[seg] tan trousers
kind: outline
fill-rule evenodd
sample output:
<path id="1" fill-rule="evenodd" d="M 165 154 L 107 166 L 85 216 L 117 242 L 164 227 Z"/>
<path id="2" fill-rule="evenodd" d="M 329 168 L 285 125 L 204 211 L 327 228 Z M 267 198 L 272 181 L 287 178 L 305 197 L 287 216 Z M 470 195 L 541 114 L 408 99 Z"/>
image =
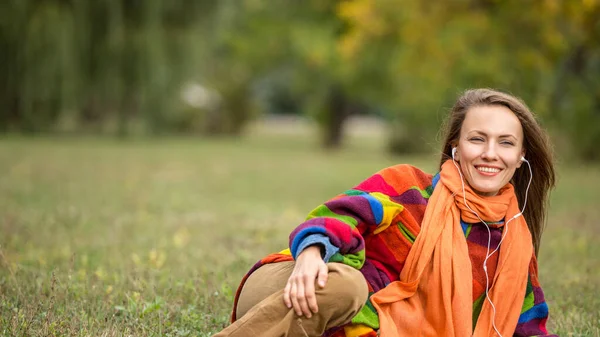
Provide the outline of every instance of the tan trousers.
<path id="1" fill-rule="evenodd" d="M 254 336 L 275 337 L 307 337 L 320 336 L 329 328 L 346 324 L 358 313 L 367 300 L 368 290 L 366 281 L 361 273 L 355 269 L 346 265 L 338 263 L 328 263 L 329 272 L 326 286 L 322 289 L 315 284 L 317 303 L 320 310 L 310 318 L 296 316 L 294 310 L 286 307 L 283 300 L 283 290 L 294 267 L 294 262 L 280 262 L 263 266 L 254 272 L 247 280 L 240 294 L 236 311 L 237 321 L 212 337 L 250 337 Z"/>

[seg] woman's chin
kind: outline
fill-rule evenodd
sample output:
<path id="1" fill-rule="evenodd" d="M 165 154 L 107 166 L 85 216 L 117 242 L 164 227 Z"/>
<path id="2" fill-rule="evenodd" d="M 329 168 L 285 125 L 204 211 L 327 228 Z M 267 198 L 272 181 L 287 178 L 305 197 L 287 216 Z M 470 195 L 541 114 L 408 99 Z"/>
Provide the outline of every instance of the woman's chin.
<path id="1" fill-rule="evenodd" d="M 499 193 L 497 192 L 501 189 L 495 185 L 494 186 L 479 184 L 475 184 L 475 186 L 472 186 L 474 191 L 478 194 L 482 196 L 494 196 Z"/>

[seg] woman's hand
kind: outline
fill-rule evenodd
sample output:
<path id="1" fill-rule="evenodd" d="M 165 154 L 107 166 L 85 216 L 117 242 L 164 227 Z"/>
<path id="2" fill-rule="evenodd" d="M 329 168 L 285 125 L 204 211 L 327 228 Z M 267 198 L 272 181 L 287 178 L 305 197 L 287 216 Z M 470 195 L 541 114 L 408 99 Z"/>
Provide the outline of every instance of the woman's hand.
<path id="1" fill-rule="evenodd" d="M 310 246 L 303 250 L 297 258 L 294 269 L 287 282 L 284 292 L 283 297 L 285 305 L 289 308 L 293 307 L 295 312 L 299 316 L 305 315 L 308 319 L 313 313 L 317 313 L 318 309 L 315 292 L 315 279 L 321 288 L 325 286 L 328 276 L 328 268 L 321 256 L 321 251 L 319 246 Z"/>

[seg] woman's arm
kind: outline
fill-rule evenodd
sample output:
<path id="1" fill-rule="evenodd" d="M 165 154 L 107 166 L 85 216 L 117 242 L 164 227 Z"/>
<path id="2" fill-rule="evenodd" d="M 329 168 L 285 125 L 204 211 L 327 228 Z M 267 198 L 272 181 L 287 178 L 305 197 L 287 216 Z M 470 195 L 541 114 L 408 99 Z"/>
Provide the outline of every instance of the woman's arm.
<path id="1" fill-rule="evenodd" d="M 288 308 L 293 308 L 299 316 L 305 315 L 310 318 L 318 309 L 315 297 L 315 280 L 318 287 L 324 287 L 327 280 L 327 268 L 326 264 L 333 256 L 335 261 L 344 263 L 358 269 L 362 267 L 365 261 L 365 241 L 363 236 L 380 228 L 388 227 L 397 215 L 404 210 L 403 206 L 391 199 L 398 194 L 396 190 L 385 181 L 384 176 L 398 176 L 399 170 L 389 172 L 393 167 L 381 171 L 364 181 L 356 187 L 315 208 L 308 216 L 305 222 L 298 226 L 290 235 L 290 250 L 296 262 L 295 267 L 284 290 L 284 302 Z"/>
<path id="2" fill-rule="evenodd" d="M 423 207 L 410 216 L 408 222 L 402 230 L 416 235 L 420 228 L 420 221 L 416 218 L 424 212 L 423 197 L 428 198 L 432 191 L 432 181 L 433 177 L 410 165 L 396 165 L 381 170 L 352 189 L 347 191 L 314 209 L 309 215 L 304 223 L 300 224 L 290 235 L 289 245 L 293 256 L 297 257 L 306 245 L 306 238 L 314 238 L 315 234 L 319 234 L 322 246 L 327 248 L 327 242 L 338 249 L 333 255 L 330 261 L 341 262 L 360 269 L 365 262 L 364 243 L 364 237 L 385 230 L 391 225 L 397 223 L 399 216 L 405 209 L 404 204 L 408 203 L 413 208 Z M 331 248 L 324 253 L 330 254 Z"/>
<path id="3" fill-rule="evenodd" d="M 318 235 L 320 243 L 326 246 L 327 242 L 337 249 L 337 260 L 358 269 L 362 268 L 365 258 L 364 235 L 376 230 L 380 227 L 388 227 L 395 218 L 405 207 L 390 199 L 394 197 L 377 191 L 370 192 L 352 189 L 319 206 L 312 211 L 305 222 L 300 225 L 291 233 L 289 244 L 292 255 L 296 258 L 307 245 L 307 240 L 317 240 L 315 236 Z M 365 183 L 378 178 L 371 177 L 358 186 L 365 186 Z"/>

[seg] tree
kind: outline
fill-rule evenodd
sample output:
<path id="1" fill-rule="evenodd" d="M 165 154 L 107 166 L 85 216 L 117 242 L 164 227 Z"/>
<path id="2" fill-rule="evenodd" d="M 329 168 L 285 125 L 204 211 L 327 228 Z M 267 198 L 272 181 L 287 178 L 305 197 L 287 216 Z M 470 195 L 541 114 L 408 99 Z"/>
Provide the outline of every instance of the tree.
<path id="1" fill-rule="evenodd" d="M 480 0 L 447 2 L 443 1 L 404 1 L 400 7 L 395 1 L 354 0 L 343 3 L 339 13 L 351 27 L 342 39 L 351 55 L 359 55 L 363 60 L 381 45 L 389 57 L 377 66 L 390 70 L 384 80 L 395 94 L 383 95 L 381 99 L 392 125 L 402 128 L 392 131 L 391 141 L 392 149 L 401 152 L 423 151 L 429 148 L 439 121 L 439 112 L 448 108 L 459 92 L 470 87 L 492 87 L 512 92 L 522 97 L 541 115 L 557 123 L 573 142 L 575 148 L 583 159 L 598 159 L 600 155 L 593 145 L 600 138 L 598 93 L 600 89 L 598 77 L 600 16 L 598 3 L 594 1 L 571 2 L 553 1 L 527 2 Z"/>

